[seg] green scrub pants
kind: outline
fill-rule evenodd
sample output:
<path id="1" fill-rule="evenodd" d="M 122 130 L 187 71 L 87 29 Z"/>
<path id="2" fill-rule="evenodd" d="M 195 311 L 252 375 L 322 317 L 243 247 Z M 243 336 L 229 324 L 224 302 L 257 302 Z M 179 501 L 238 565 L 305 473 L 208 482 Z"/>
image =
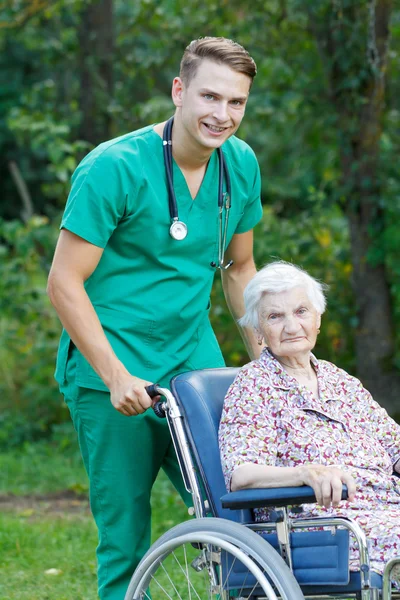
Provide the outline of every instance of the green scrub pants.
<path id="1" fill-rule="evenodd" d="M 150 497 L 152 487 L 160 468 L 164 470 L 188 506 L 192 499 L 185 490 L 166 421 L 156 417 L 152 410 L 136 417 L 127 417 L 118 412 L 111 404 L 109 394 L 105 392 L 79 387 L 74 382 L 76 350 L 73 350 L 68 361 L 65 384 L 60 387 L 70 411 L 78 437 L 81 451 L 90 482 L 89 492 L 91 509 L 99 532 L 99 543 L 97 549 L 99 597 L 103 600 L 123 600 L 131 577 L 138 563 L 150 545 L 151 527 L 151 516 Z M 221 359 L 213 366 L 224 366 Z M 165 387 L 168 382 L 159 382 Z"/>

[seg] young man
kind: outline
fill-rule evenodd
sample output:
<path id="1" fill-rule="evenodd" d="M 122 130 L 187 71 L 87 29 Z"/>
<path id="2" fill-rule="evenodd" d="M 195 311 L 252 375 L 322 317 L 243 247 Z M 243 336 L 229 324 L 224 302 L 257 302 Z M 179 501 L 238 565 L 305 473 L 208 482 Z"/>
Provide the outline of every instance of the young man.
<path id="1" fill-rule="evenodd" d="M 182 496 L 186 496 L 166 424 L 147 409 L 153 404 L 144 388 L 153 381 L 167 387 L 172 375 L 194 369 L 225 365 L 208 318 L 209 296 L 215 271 L 220 265 L 222 240 L 219 234 L 219 201 L 223 203 L 223 224 L 231 181 L 231 205 L 226 232 L 224 266 L 233 261 L 229 269 L 221 269 L 226 299 L 235 320 L 244 314 L 242 291 L 255 272 L 252 229 L 261 217 L 259 168 L 253 152 L 246 144 L 233 136 L 241 123 L 257 65 L 241 46 L 223 38 L 205 38 L 191 42 L 184 53 L 179 76 L 173 80 L 172 98 L 176 108 L 170 141 L 171 122 L 152 125 L 100 145 L 81 162 L 74 175 L 48 284 L 49 295 L 64 326 L 57 361 L 56 377 L 70 410 L 90 481 L 90 503 L 99 532 L 98 561 L 99 595 L 102 600 L 122 600 L 135 567 L 150 543 L 150 491 L 159 470 L 162 466 Z M 259 356 L 259 346 L 250 333 L 243 334 L 251 359 Z"/>

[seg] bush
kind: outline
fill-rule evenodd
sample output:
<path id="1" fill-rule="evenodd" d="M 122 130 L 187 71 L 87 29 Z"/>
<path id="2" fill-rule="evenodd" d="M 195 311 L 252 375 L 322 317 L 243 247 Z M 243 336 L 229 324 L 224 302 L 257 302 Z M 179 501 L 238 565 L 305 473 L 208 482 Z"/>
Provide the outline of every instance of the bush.
<path id="1" fill-rule="evenodd" d="M 35 216 L 26 224 L 16 221 L 0 221 L 0 448 L 12 447 L 52 435 L 59 435 L 68 444 L 69 435 L 63 436 L 64 426 L 56 427 L 70 418 L 53 377 L 56 353 L 61 326 L 45 292 L 46 280 L 58 232 L 57 224 L 44 217 Z M 338 209 L 303 213 L 295 219 L 278 217 L 270 207 L 264 207 L 264 217 L 255 232 L 255 257 L 258 268 L 275 259 L 284 259 L 300 265 L 316 277 L 329 284 L 328 305 L 318 342 L 317 355 L 333 362 L 350 372 L 354 372 L 353 332 L 356 325 L 353 314 L 353 298 L 350 283 L 351 270 L 347 224 Z M 248 361 L 241 338 L 225 304 L 220 278 L 217 277 L 212 293 L 211 318 L 228 365 L 241 365 Z"/>
<path id="2" fill-rule="evenodd" d="M 26 440 L 33 440 L 49 434 L 52 424 L 64 421 L 67 414 L 53 376 L 57 344 L 61 328 L 54 310 L 51 306 L 45 291 L 47 276 L 58 232 L 57 224 L 44 217 L 35 216 L 27 223 L 0 220 L 0 413 L 1 425 L 0 446 L 14 446 Z"/>
<path id="3" fill-rule="evenodd" d="M 327 310 L 323 317 L 321 330 L 316 351 L 317 356 L 333 362 L 350 372 L 354 372 L 354 349 L 353 344 L 355 323 L 353 308 L 354 303 L 350 280 L 352 270 L 350 261 L 348 231 L 346 221 L 338 209 L 303 213 L 292 219 L 277 216 L 269 206 L 265 206 L 262 220 L 255 230 L 254 250 L 256 263 L 258 268 L 274 260 L 286 260 L 302 267 L 313 276 L 329 285 Z M 217 278 L 212 294 L 211 319 L 228 365 L 240 366 L 249 360 L 225 303 L 220 278 Z"/>

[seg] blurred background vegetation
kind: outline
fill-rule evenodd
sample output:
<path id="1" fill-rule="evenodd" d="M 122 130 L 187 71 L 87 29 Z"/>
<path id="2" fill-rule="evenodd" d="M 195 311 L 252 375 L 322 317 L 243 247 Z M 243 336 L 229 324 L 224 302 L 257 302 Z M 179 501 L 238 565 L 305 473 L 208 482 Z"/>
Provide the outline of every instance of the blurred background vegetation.
<path id="1" fill-rule="evenodd" d="M 0 448 L 8 448 L 60 432 L 68 416 L 52 377 L 60 325 L 45 295 L 46 280 L 72 173 L 81 158 L 97 143 L 171 116 L 170 87 L 184 49 L 190 40 L 207 34 L 230 37 L 245 45 L 257 62 L 258 71 L 240 134 L 257 152 L 263 178 L 264 219 L 256 229 L 255 254 L 258 267 L 276 257 L 295 262 L 330 285 L 328 310 L 325 316 L 316 354 L 356 374 L 390 412 L 400 417 L 400 166 L 400 7 L 387 0 L 254 0 L 247 6 L 238 0 L 99 0 L 0 0 Z M 212 297 L 212 319 L 228 364 L 240 365 L 248 360 L 224 301 L 218 279 Z"/>

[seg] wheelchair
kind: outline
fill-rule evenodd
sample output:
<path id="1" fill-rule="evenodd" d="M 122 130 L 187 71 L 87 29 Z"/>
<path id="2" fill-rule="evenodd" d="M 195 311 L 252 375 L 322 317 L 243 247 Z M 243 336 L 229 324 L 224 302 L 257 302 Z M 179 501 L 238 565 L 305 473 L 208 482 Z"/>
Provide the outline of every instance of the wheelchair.
<path id="1" fill-rule="evenodd" d="M 400 599 L 400 592 L 391 588 L 391 573 L 395 565 L 400 564 L 400 557 L 389 561 L 382 576 L 370 570 L 366 536 L 358 524 L 348 519 L 336 517 L 290 520 L 287 513 L 287 507 L 316 501 L 312 488 L 305 486 L 297 488 L 252 489 L 226 493 L 218 446 L 218 430 L 225 394 L 238 372 L 237 368 L 218 368 L 180 374 L 171 381 L 171 391 L 153 385 L 152 395 L 160 394 L 164 399 L 155 406 L 156 415 L 167 418 L 186 488 L 192 494 L 193 504 L 192 514 L 196 517 L 169 530 L 152 545 L 133 574 L 124 600 L 199 600 L 258 599 L 277 600 L 332 599 L 383 600 Z M 360 567 L 358 572 L 349 572 L 349 537 L 351 533 L 359 547 Z M 272 523 L 254 523 L 252 508 L 275 506 Z M 344 485 L 342 499 L 347 498 Z"/>

